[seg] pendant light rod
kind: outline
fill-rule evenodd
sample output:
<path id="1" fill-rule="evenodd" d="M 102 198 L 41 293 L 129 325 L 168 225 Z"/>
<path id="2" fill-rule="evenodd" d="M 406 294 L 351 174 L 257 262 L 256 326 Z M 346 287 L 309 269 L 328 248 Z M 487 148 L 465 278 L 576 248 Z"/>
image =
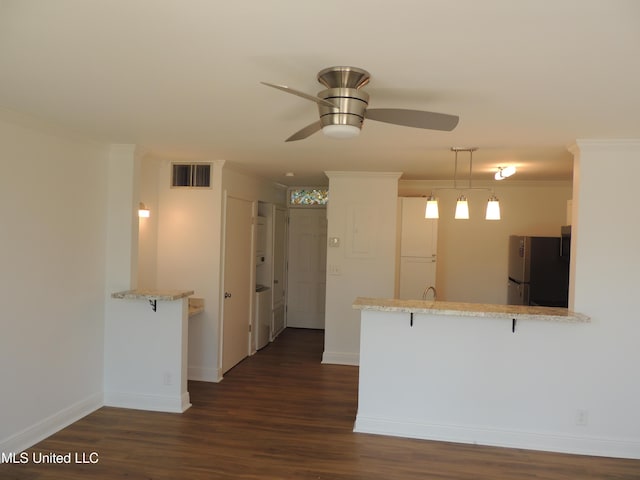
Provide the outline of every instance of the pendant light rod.
<path id="1" fill-rule="evenodd" d="M 477 147 L 451 147 L 450 151 L 453 151 L 455 155 L 454 170 L 454 189 L 458 189 L 457 182 L 458 158 L 458 152 L 469 152 L 469 168 L 468 185 L 468 189 L 472 189 L 472 178 L 473 156 L 473 152 L 479 148 Z"/>
<path id="2" fill-rule="evenodd" d="M 469 177 L 468 186 L 470 190 L 472 187 L 472 175 L 473 157 L 473 153 L 474 149 L 470 149 L 469 152 L 470 157 L 469 162 Z"/>
<path id="3" fill-rule="evenodd" d="M 455 152 L 454 171 L 454 189 L 458 188 L 457 187 L 457 180 L 458 160 L 458 150 L 453 148 L 451 149 Z"/>

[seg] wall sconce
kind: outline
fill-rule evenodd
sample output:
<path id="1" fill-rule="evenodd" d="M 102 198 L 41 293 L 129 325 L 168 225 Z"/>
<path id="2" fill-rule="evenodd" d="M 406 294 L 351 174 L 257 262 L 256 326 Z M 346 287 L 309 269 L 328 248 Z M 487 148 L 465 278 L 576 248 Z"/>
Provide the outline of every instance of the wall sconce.
<path id="1" fill-rule="evenodd" d="M 144 203 L 140 202 L 139 204 L 138 217 L 141 218 L 146 218 L 150 217 L 150 210 L 146 207 Z"/>

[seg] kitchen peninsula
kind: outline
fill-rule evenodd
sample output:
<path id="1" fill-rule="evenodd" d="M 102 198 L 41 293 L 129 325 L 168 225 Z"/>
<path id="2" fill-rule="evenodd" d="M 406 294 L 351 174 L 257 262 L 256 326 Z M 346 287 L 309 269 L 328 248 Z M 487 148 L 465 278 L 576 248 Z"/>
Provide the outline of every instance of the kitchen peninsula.
<path id="1" fill-rule="evenodd" d="M 575 402 L 578 391 L 566 375 L 572 368 L 580 368 L 580 359 L 566 356 L 566 346 L 583 338 L 591 322 L 587 316 L 560 308 L 389 299 L 357 298 L 352 306 L 361 311 L 359 403 L 354 431 L 444 441 L 580 453 L 591 450 L 590 440 L 576 420 L 581 405 Z"/>
<path id="2" fill-rule="evenodd" d="M 104 403 L 108 406 L 180 413 L 191 407 L 187 384 L 187 363 L 189 298 L 194 292 L 190 290 L 129 290 L 112 294 L 108 307 L 114 315 L 105 332 L 105 384 Z"/>

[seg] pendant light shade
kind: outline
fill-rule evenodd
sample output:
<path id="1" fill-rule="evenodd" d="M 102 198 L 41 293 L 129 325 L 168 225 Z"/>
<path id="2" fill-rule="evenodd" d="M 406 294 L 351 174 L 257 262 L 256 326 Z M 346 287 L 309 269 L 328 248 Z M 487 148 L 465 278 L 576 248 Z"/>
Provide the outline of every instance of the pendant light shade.
<path id="1" fill-rule="evenodd" d="M 460 195 L 457 200 L 455 214 L 454 219 L 469 219 L 469 214 L 468 203 L 467 199 L 464 195 Z"/>
<path id="2" fill-rule="evenodd" d="M 438 219 L 439 217 L 438 200 L 431 194 L 427 199 L 426 207 L 425 212 L 425 219 Z"/>
<path id="3" fill-rule="evenodd" d="M 501 220 L 500 211 L 500 206 L 498 198 L 492 194 L 489 199 L 487 204 L 486 213 L 486 217 L 485 215 L 486 220 Z"/>

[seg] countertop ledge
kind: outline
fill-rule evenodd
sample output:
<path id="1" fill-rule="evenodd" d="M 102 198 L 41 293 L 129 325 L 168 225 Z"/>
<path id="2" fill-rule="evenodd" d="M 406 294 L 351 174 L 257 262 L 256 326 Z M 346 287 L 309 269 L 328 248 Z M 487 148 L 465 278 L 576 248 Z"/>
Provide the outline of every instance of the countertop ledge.
<path id="1" fill-rule="evenodd" d="M 137 289 L 133 290 L 130 290 L 112 293 L 111 297 L 118 299 L 145 299 L 149 300 L 172 301 L 187 297 L 194 294 L 194 290 L 154 290 Z"/>
<path id="2" fill-rule="evenodd" d="M 583 314 L 571 311 L 565 308 L 533 306 L 486 304 L 454 302 L 410 300 L 388 299 L 357 297 L 353 304 L 354 309 L 363 310 L 412 313 L 457 316 L 468 316 L 515 319 L 543 320 L 547 321 L 589 323 L 591 318 Z"/>

